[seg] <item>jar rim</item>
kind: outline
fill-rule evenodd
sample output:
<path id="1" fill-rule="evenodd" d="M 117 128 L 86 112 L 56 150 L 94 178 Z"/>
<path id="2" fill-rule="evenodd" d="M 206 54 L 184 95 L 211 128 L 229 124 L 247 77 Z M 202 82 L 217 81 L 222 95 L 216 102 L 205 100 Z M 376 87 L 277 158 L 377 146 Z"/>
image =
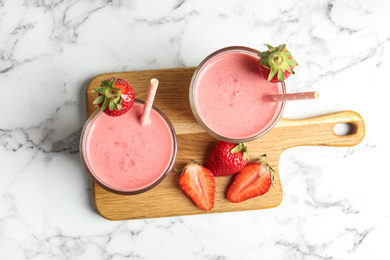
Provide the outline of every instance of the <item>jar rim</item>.
<path id="1" fill-rule="evenodd" d="M 267 133 L 276 125 L 280 118 L 284 110 L 285 106 L 285 101 L 279 102 L 279 108 L 275 118 L 274 116 L 272 123 L 263 129 L 248 137 L 244 138 L 234 138 L 226 136 L 221 135 L 217 133 L 208 127 L 202 119 L 197 110 L 194 99 L 194 95 L 196 83 L 199 74 L 209 61 L 220 55 L 222 55 L 228 52 L 243 52 L 256 55 L 260 52 L 249 47 L 241 46 L 229 46 L 215 51 L 207 56 L 199 65 L 195 70 L 193 75 L 191 79 L 189 90 L 189 96 L 190 106 L 193 114 L 196 120 L 201 127 L 209 134 L 215 138 L 219 140 L 234 143 L 239 143 L 251 141 L 259 138 Z M 286 93 L 286 86 L 284 81 L 278 83 L 282 90 L 282 94 Z"/>
<path id="2" fill-rule="evenodd" d="M 150 185 L 146 187 L 136 190 L 117 189 L 113 186 L 106 183 L 99 179 L 92 171 L 89 166 L 88 161 L 86 157 L 86 138 L 89 130 L 94 120 L 98 118 L 103 112 L 98 109 L 92 113 L 85 123 L 81 133 L 79 147 L 81 160 L 83 164 L 85 170 L 89 176 L 92 181 L 104 189 L 110 192 L 121 195 L 133 195 L 143 193 L 152 189 L 162 182 L 168 175 L 172 169 L 176 159 L 177 153 L 177 136 L 173 125 L 169 119 L 159 108 L 152 104 L 153 111 L 154 109 L 165 121 L 169 127 L 171 134 L 172 134 L 173 146 L 172 156 L 168 166 L 162 175 Z M 135 99 L 134 102 L 144 104 L 146 101 L 139 99 Z"/>

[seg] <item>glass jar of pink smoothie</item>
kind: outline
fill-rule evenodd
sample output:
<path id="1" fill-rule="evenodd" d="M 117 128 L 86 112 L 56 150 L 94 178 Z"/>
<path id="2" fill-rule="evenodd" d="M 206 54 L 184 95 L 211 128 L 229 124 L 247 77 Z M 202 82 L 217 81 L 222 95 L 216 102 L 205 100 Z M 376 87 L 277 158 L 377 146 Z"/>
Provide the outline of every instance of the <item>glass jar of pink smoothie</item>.
<path id="1" fill-rule="evenodd" d="M 285 102 L 275 102 L 269 101 L 264 97 L 275 94 L 282 94 L 286 91 L 284 82 L 276 83 L 268 83 L 259 73 L 258 51 L 247 47 L 237 46 L 233 46 L 221 49 L 211 54 L 203 60 L 195 71 L 190 84 L 189 95 L 190 103 L 193 114 L 199 124 L 212 136 L 220 140 L 234 143 L 247 142 L 258 138 L 262 136 L 275 126 L 281 116 L 285 106 Z"/>
<path id="2" fill-rule="evenodd" d="M 83 129 L 80 142 L 80 151 L 82 161 L 88 174 L 94 182 L 103 188 L 109 191 L 117 194 L 128 195 L 137 194 L 148 191 L 161 183 L 171 170 L 175 162 L 177 151 L 177 143 L 176 134 L 173 126 L 167 116 L 160 110 L 153 105 L 150 115 L 149 123 L 143 126 L 139 123 L 145 101 L 136 99 L 133 106 L 125 115 L 117 117 L 111 117 L 98 110 L 93 113 L 87 121 Z"/>

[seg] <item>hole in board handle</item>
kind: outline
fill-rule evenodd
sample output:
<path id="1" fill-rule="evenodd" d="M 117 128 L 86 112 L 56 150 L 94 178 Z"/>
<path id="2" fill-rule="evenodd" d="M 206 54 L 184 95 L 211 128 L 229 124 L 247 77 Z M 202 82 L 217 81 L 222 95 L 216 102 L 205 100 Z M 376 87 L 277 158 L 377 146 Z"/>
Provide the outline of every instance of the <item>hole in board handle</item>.
<path id="1" fill-rule="evenodd" d="M 339 124 L 335 124 L 333 128 L 334 133 L 338 136 L 343 136 L 352 135 L 356 133 L 356 127 L 354 124 L 350 123 L 337 123 Z"/>

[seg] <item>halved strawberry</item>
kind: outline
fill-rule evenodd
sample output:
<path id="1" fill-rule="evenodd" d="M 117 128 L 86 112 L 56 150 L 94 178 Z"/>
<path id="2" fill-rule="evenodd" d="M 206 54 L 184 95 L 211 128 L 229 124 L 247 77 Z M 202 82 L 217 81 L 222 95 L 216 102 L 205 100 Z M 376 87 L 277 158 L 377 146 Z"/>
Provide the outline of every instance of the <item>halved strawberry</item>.
<path id="1" fill-rule="evenodd" d="M 236 203 L 241 202 L 254 197 L 260 196 L 268 192 L 272 184 L 273 186 L 274 174 L 273 176 L 274 171 L 268 164 L 268 163 L 262 160 L 263 155 L 259 157 L 259 163 L 249 163 L 236 175 L 234 180 L 227 192 L 227 199 L 231 202 Z"/>
<path id="2" fill-rule="evenodd" d="M 259 69 L 260 74 L 269 82 L 275 83 L 280 82 L 288 78 L 291 74 L 295 74 L 293 68 L 299 64 L 296 61 L 292 59 L 291 53 L 285 48 L 286 46 L 285 44 L 281 44 L 277 48 L 267 44 L 265 44 L 269 50 L 258 53 L 260 59 L 258 60 L 260 64 Z"/>
<path id="3" fill-rule="evenodd" d="M 93 104 L 97 104 L 100 108 L 102 112 L 103 111 L 110 116 L 118 116 L 122 115 L 128 111 L 133 105 L 135 96 L 134 91 L 131 85 L 125 80 L 117 78 L 109 78 L 109 79 L 101 81 L 101 86 L 92 91 L 98 93 L 98 97 L 94 100 Z"/>
<path id="4" fill-rule="evenodd" d="M 184 169 L 179 180 L 179 184 L 181 188 L 193 201 L 199 208 L 209 212 L 213 208 L 214 204 L 215 190 L 215 181 L 212 175 L 210 170 L 198 164 L 194 160 L 190 163 L 186 165 Z"/>
<path id="5" fill-rule="evenodd" d="M 208 159 L 207 167 L 210 169 L 215 177 L 221 176 L 225 176 L 237 173 L 243 168 L 244 168 L 248 161 L 248 155 L 247 148 L 244 143 L 237 144 L 221 141 L 215 145 L 215 146 Z"/>

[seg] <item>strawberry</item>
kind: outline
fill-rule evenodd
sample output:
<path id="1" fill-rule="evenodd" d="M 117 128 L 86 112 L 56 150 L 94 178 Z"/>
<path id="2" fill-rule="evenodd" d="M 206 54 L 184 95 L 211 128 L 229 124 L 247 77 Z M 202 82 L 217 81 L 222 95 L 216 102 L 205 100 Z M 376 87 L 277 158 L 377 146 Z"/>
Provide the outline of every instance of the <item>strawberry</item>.
<path id="1" fill-rule="evenodd" d="M 268 192 L 274 180 L 274 171 L 268 164 L 268 163 L 262 160 L 263 155 L 259 157 L 259 163 L 250 163 L 238 173 L 235 177 L 233 182 L 230 186 L 227 192 L 227 198 L 230 202 L 235 203 L 241 202 L 254 197 L 260 196 Z"/>
<path id="2" fill-rule="evenodd" d="M 183 170 L 179 180 L 179 184 L 181 188 L 193 201 L 197 207 L 206 211 L 210 211 L 214 206 L 215 188 L 215 181 L 213 176 L 210 170 L 198 164 L 194 161 L 190 162 Z"/>
<path id="3" fill-rule="evenodd" d="M 275 83 L 280 82 L 288 78 L 291 74 L 295 74 L 293 68 L 299 64 L 296 61 L 292 59 L 291 53 L 285 48 L 285 44 L 280 45 L 277 47 L 273 47 L 267 44 L 264 44 L 268 47 L 268 51 L 261 52 L 257 55 L 261 58 L 258 60 L 260 64 L 259 69 L 260 74 L 269 82 Z"/>
<path id="4" fill-rule="evenodd" d="M 94 100 L 93 104 L 97 104 L 100 108 L 100 110 L 105 112 L 108 116 L 118 116 L 122 115 L 128 111 L 133 105 L 135 96 L 134 91 L 131 85 L 125 80 L 117 78 L 109 78 L 109 79 L 101 81 L 101 86 L 92 91 L 98 93 L 98 97 Z"/>
<path id="5" fill-rule="evenodd" d="M 226 142 L 221 141 L 216 144 L 208 159 L 208 167 L 212 172 L 215 177 L 221 176 L 225 176 L 237 173 L 246 165 L 248 160 L 248 156 L 247 147 L 242 143 L 237 144 Z"/>

